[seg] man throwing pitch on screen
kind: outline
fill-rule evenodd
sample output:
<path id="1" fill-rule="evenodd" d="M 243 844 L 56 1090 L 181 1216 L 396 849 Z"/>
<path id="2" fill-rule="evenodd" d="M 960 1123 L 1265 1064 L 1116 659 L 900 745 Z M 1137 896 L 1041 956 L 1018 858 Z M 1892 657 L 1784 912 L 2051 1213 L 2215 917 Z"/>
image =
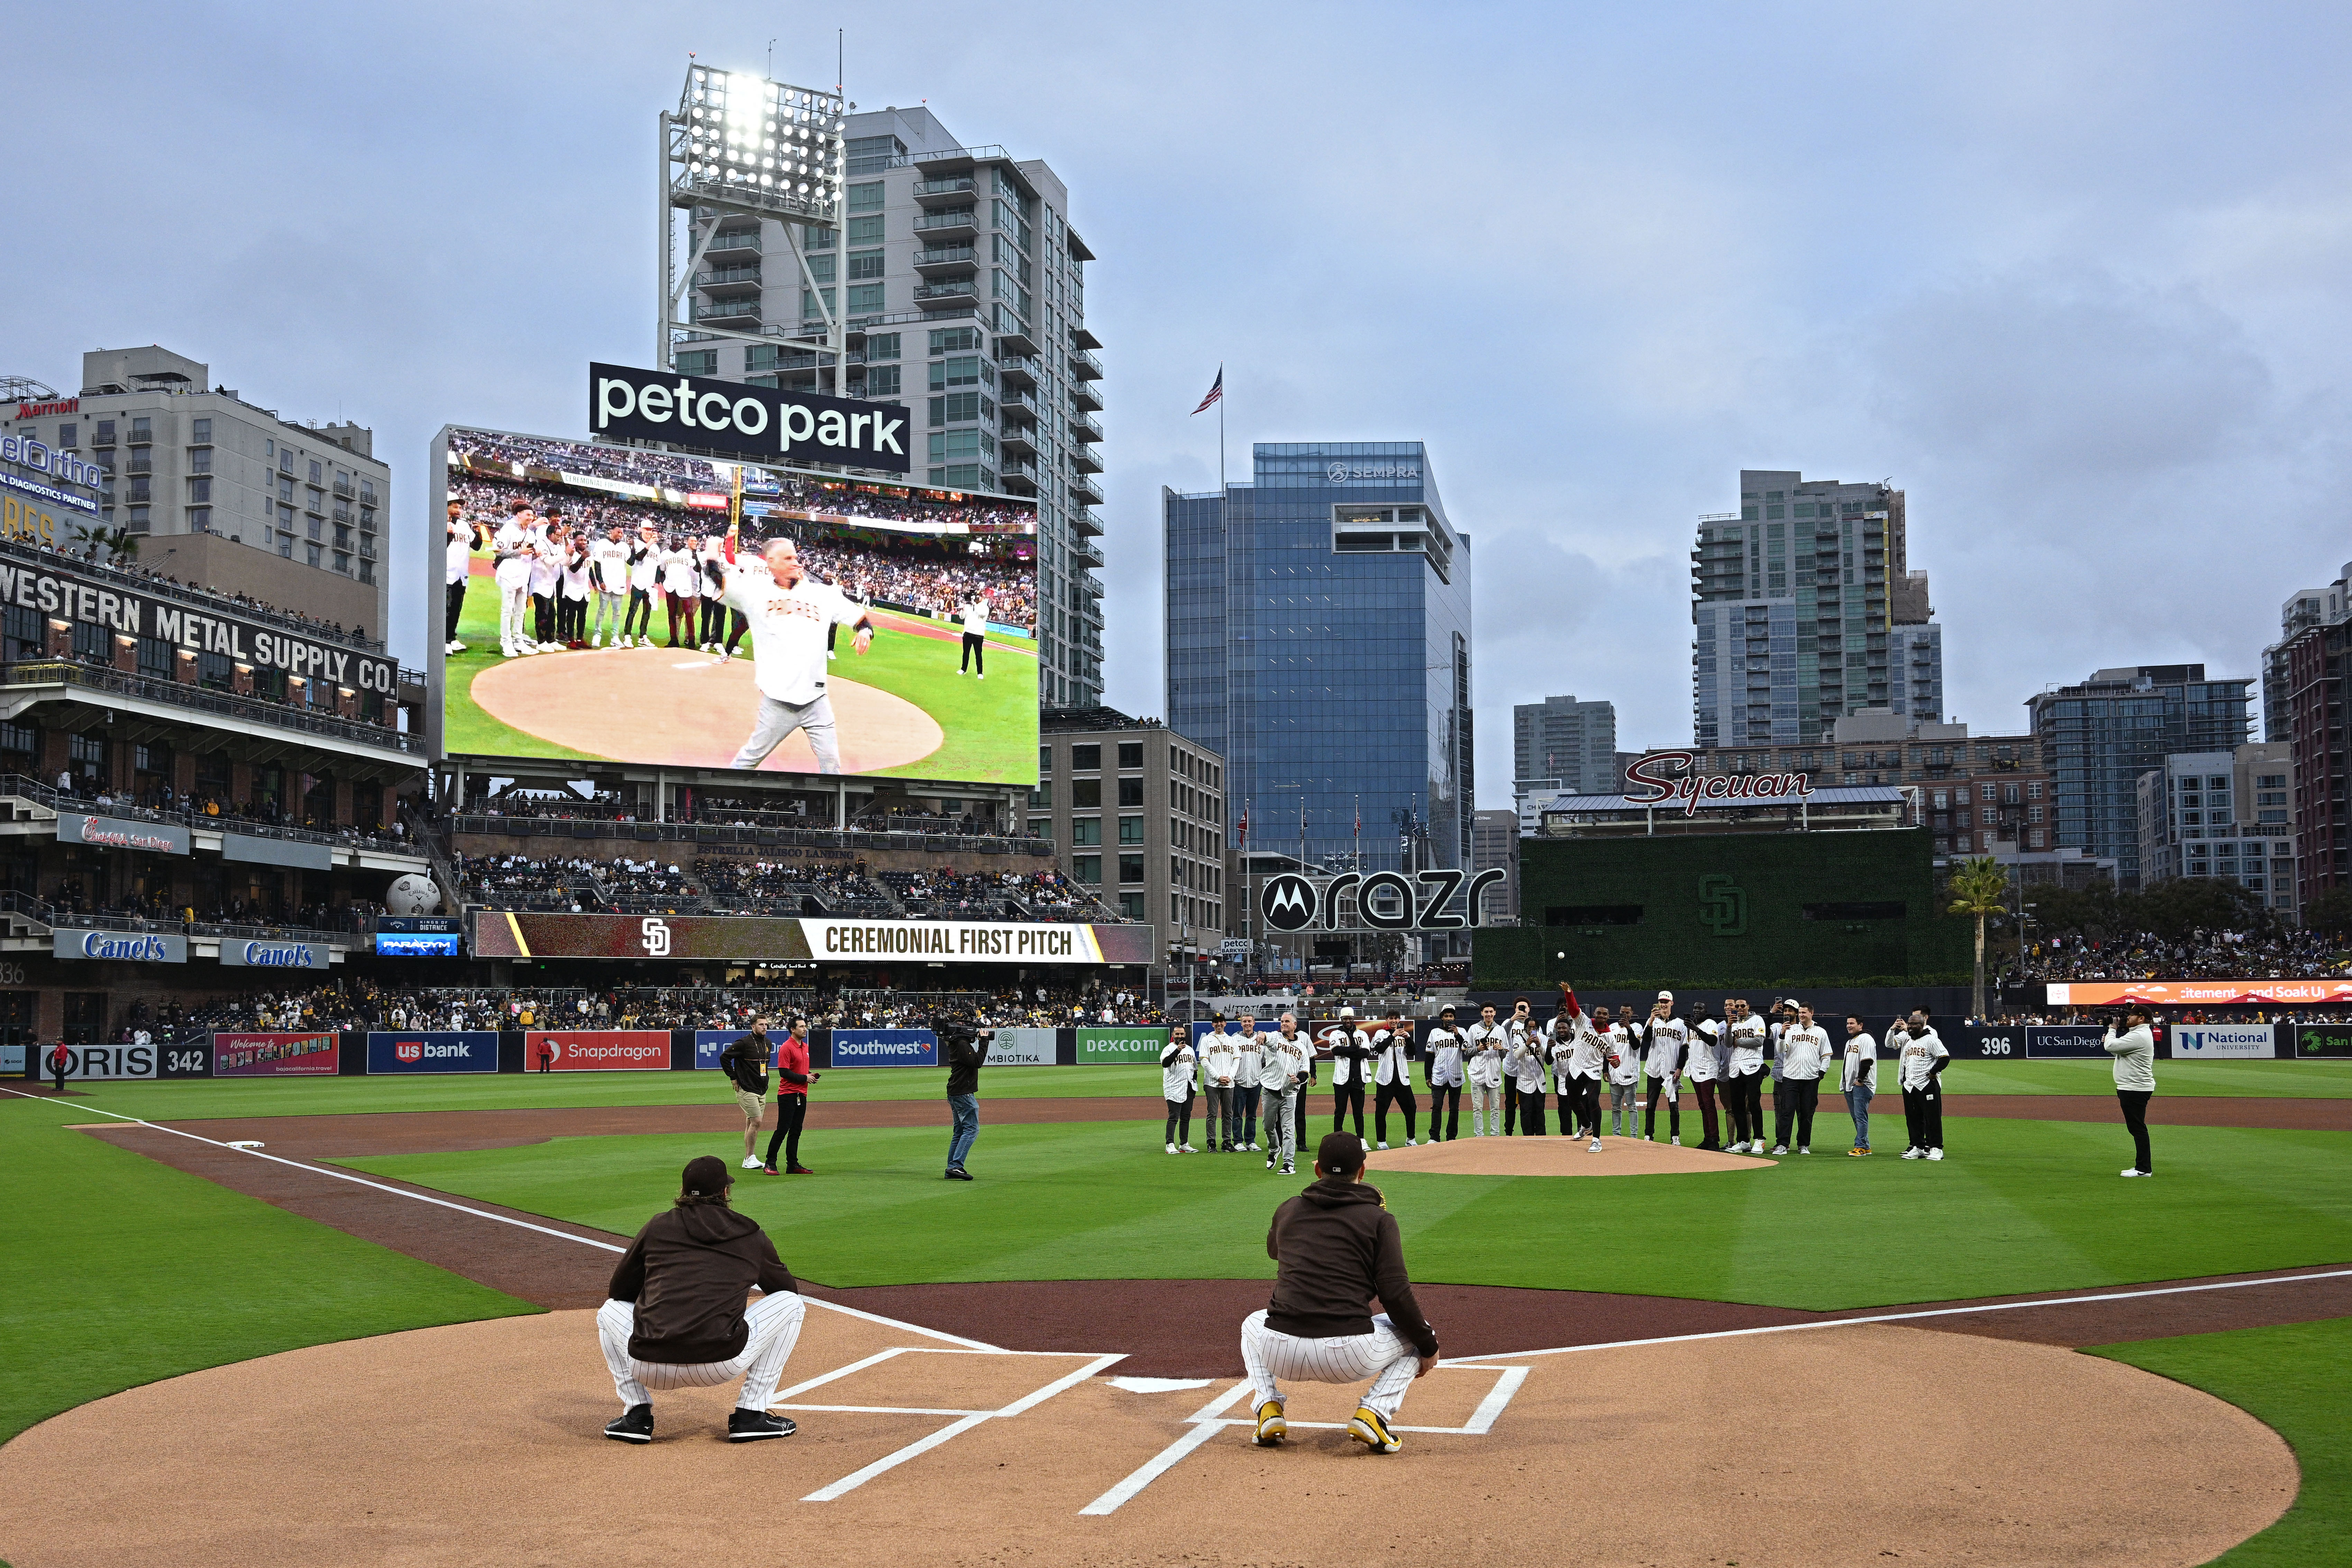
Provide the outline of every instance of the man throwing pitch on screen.
<path id="1" fill-rule="evenodd" d="M 755 679 L 761 695 L 756 725 L 730 765 L 740 769 L 755 769 L 795 731 L 805 731 L 821 774 L 843 773 L 833 710 L 827 696 L 826 636 L 836 626 L 855 626 L 854 651 L 863 656 L 871 645 L 875 627 L 866 608 L 805 574 L 792 540 L 771 540 L 762 552 L 763 569 L 735 564 L 736 537 L 731 530 L 724 550 L 730 568 L 724 603 L 745 616 L 753 632 Z"/>

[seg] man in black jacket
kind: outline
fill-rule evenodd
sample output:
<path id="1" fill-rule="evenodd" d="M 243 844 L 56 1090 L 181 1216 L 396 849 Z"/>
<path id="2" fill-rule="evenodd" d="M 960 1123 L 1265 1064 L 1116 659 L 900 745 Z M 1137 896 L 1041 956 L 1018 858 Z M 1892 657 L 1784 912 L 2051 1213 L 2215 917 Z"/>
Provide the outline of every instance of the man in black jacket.
<path id="1" fill-rule="evenodd" d="M 961 1026 L 942 1037 L 950 1068 L 946 1090 L 954 1127 L 944 1179 L 972 1181 L 964 1163 L 977 1137 L 980 1124 L 977 1103 L 978 1075 L 992 1039 L 992 1030 L 973 1031 Z"/>
<path id="2" fill-rule="evenodd" d="M 763 1162 L 756 1153 L 756 1142 L 765 1113 L 769 1070 L 774 1053 L 761 1019 L 756 1020 L 751 1029 L 730 1043 L 719 1056 L 719 1066 L 734 1087 L 738 1104 L 745 1118 L 743 1169 L 761 1169 Z"/>
<path id="3" fill-rule="evenodd" d="M 730 1443 L 788 1436 L 797 1429 L 793 1421 L 767 1413 L 802 1326 L 804 1307 L 793 1279 L 758 1223 L 732 1210 L 727 1200 L 733 1178 L 721 1159 L 705 1154 L 686 1164 L 680 1197 L 642 1228 L 614 1271 L 598 1321 L 600 1340 L 625 1413 L 604 1428 L 608 1439 L 649 1444 L 654 1432 L 649 1390 L 714 1386 L 743 1376 L 743 1386 L 727 1429 Z M 747 1308 L 745 1297 L 755 1286 L 763 1295 Z"/>
<path id="4" fill-rule="evenodd" d="M 1318 1182 L 1277 1208 L 1269 1231 L 1266 1252 L 1277 1261 L 1277 1277 L 1268 1309 L 1244 1320 L 1242 1354 L 1255 1394 L 1256 1444 L 1274 1447 L 1287 1436 L 1278 1376 L 1330 1384 L 1374 1380 L 1348 1426 L 1349 1435 L 1378 1453 L 1395 1453 L 1402 1446 L 1391 1426 L 1410 1384 L 1437 1363 L 1437 1337 L 1416 1306 L 1402 1255 L 1399 1228 L 1376 1189 L 1360 1183 L 1367 1151 L 1360 1137 L 1336 1131 L 1321 1140 L 1315 1165 Z M 1386 1310 L 1374 1316 L 1368 1303 L 1376 1295 Z"/>

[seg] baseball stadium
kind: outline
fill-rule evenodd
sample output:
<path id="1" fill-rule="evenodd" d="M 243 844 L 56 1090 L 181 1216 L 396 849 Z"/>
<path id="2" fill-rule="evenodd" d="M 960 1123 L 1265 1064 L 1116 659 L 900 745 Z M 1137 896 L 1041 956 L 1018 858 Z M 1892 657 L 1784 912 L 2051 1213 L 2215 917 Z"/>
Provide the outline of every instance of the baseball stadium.
<path id="1" fill-rule="evenodd" d="M 824 653 L 824 684 L 839 731 L 840 773 L 1011 784 L 1034 780 L 1037 689 L 1034 506 L 1007 499 L 888 486 L 501 433 L 445 431 L 450 602 L 441 674 L 443 742 L 447 751 L 482 757 L 598 762 L 690 770 L 730 766 L 761 706 L 754 645 L 740 616 L 719 611 L 718 551 L 731 515 L 739 516 L 746 566 L 767 540 L 792 539 L 812 578 L 839 587 L 873 626 L 870 647 L 836 635 Z M 520 648 L 501 621 L 500 561 L 509 561 L 536 624 Z M 758 764 L 768 773 L 819 772 L 807 734 L 794 734 Z M 520 551 L 540 555 L 537 578 Z M 513 518 L 530 525 L 500 534 Z"/>
<path id="2" fill-rule="evenodd" d="M 2116 1182 L 2122 1142 L 2104 1061 L 1954 1056 L 1941 1162 L 1894 1158 L 1892 1079 L 1881 1079 L 1879 1159 L 1840 1158 L 1854 1129 L 1825 1108 L 1808 1158 L 1738 1156 L 1622 1134 L 1405 1141 L 1388 1115 L 1365 1173 L 1391 1216 L 1440 1359 L 1405 1394 L 1387 1453 L 1349 1437 L 1351 1388 L 1294 1384 L 1286 1443 L 1257 1447 L 1239 1336 L 1269 1295 L 1268 1217 L 1303 1187 L 1251 1150 L 1164 1152 L 1164 1027 L 1001 1029 L 1008 1064 L 980 1068 L 970 1183 L 940 1179 L 952 1131 L 939 1037 L 913 1029 L 900 1066 L 824 1067 L 877 1058 L 855 1030 L 814 1035 L 797 1176 L 742 1169 L 730 1203 L 770 1237 L 807 1309 L 772 1407 L 799 1427 L 792 1442 L 730 1445 L 728 1388 L 656 1393 L 649 1445 L 604 1442 L 616 1408 L 596 1319 L 629 1238 L 675 1201 L 688 1161 L 735 1158 L 743 1119 L 708 1037 L 681 1034 L 647 1070 L 539 1070 L 522 1038 L 490 1037 L 506 1072 L 394 1071 L 376 1036 L 343 1034 L 339 1074 L 10 1087 L 0 1105 L 0 1155 L 26 1200 L 0 1221 L 16 1269 L 1 1310 L 18 1352 L 0 1415 L 12 1563 L 669 1561 L 791 1541 L 797 1552 L 1072 1563 L 1286 1561 L 1307 1529 L 1343 1528 L 1350 1551 L 1403 1563 L 1523 1562 L 1529 1520 L 1558 1526 L 1538 1550 L 1559 1563 L 1841 1563 L 1886 1560 L 2149 1565 L 2337 1562 L 2352 1509 L 2352 1068 L 2341 1061 L 2160 1061 L 2155 1181 Z M 1328 1058 L 1304 1099 L 1311 1150 L 1333 1108 Z"/>

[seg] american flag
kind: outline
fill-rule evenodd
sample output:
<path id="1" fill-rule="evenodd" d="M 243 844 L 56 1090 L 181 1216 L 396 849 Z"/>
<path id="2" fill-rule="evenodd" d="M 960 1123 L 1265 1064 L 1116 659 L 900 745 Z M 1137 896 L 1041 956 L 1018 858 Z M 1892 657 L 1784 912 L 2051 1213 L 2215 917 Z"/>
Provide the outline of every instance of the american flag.
<path id="1" fill-rule="evenodd" d="M 1192 412 L 1195 415 L 1205 410 L 1221 400 L 1223 395 L 1223 370 L 1221 365 L 1212 386 L 1208 393 Z"/>
<path id="2" fill-rule="evenodd" d="M 1248 820 L 1247 808 L 1245 805 L 1239 818 L 1239 837 L 1241 847 L 1245 851 L 1247 844 Z"/>

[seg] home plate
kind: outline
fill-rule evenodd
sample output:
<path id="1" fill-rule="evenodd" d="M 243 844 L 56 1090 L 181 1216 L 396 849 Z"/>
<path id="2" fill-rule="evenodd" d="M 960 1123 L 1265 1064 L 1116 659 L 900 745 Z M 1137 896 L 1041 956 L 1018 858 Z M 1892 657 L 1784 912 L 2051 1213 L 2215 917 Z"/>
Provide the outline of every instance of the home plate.
<path id="1" fill-rule="evenodd" d="M 1367 1162 L 1369 1171 L 1510 1176 L 1579 1176 L 1696 1173 L 1770 1169 L 1777 1162 L 1669 1144 L 1665 1142 L 1603 1137 L 1601 1152 L 1592 1153 L 1588 1140 L 1559 1137 L 1489 1136 L 1371 1152 Z"/>

